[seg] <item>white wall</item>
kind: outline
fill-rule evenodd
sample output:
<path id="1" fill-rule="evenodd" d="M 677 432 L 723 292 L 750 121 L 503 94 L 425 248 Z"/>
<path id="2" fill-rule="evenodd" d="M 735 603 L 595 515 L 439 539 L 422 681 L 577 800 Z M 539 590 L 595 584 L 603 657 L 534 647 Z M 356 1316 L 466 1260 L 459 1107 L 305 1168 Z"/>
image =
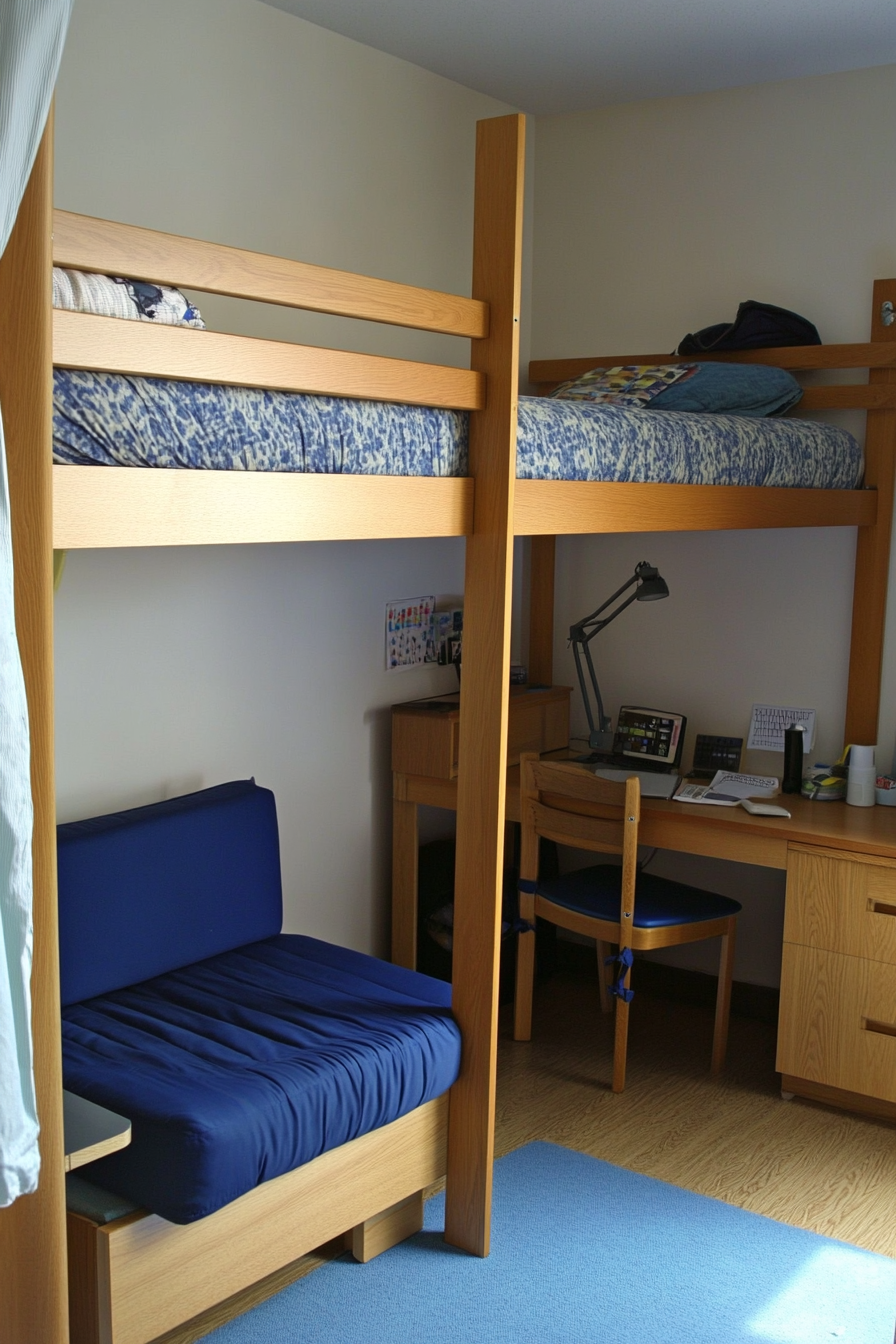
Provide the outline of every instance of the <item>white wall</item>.
<path id="1" fill-rule="evenodd" d="M 434 669 L 389 676 L 383 670 L 383 613 L 388 599 L 426 593 L 457 595 L 463 587 L 463 543 L 431 541 L 71 553 L 56 604 L 57 776 L 60 820 L 144 802 L 251 773 L 276 791 L 280 816 L 287 930 L 300 930 L 368 950 L 383 950 L 387 923 L 390 828 L 389 703 L 454 688 L 454 672 Z M 79 0 L 74 12 L 56 99 L 56 202 L 63 208 L 467 294 L 471 269 L 474 123 L 508 109 L 499 103 L 251 0 Z M 452 362 L 465 363 L 468 348 L 452 339 L 257 308 L 240 317 L 233 303 L 202 301 L 217 326 Z"/>
<path id="2" fill-rule="evenodd" d="M 733 318 L 739 302 L 752 297 L 793 309 L 814 320 L 826 342 L 867 340 L 873 279 L 896 274 L 896 67 L 884 68 L 614 107 L 580 115 L 541 119 L 537 128 L 533 357 L 672 350 L 686 332 Z M 630 700 L 686 712 L 690 743 L 698 732 L 745 735 L 753 701 L 810 704 L 818 709 L 818 736 L 812 759 L 829 761 L 842 747 L 855 533 L 850 529 L 570 538 L 559 545 L 555 680 L 574 677 L 563 631 L 617 587 L 641 558 L 658 565 L 671 586 L 669 601 L 629 610 L 593 647 L 609 708 Z M 776 874 L 667 856 L 657 861 L 655 871 L 687 875 L 746 900 L 737 975 L 761 983 L 777 983 L 783 882 Z M 892 574 L 878 760 L 889 766 L 896 736 L 896 576 Z M 780 774 L 782 757 L 754 753 L 747 767 Z M 705 949 L 695 949 L 688 963 L 706 965 Z"/>

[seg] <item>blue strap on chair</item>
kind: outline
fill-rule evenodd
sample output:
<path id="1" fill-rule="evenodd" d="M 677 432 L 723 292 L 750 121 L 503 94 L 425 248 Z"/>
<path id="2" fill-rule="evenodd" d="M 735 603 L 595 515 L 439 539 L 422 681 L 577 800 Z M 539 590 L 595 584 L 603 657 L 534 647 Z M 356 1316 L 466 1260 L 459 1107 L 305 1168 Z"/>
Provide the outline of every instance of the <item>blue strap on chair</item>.
<path id="1" fill-rule="evenodd" d="M 627 1003 L 631 1002 L 634 996 L 634 991 L 625 987 L 624 980 L 633 963 L 633 953 L 630 948 L 624 947 L 619 950 L 618 954 L 605 959 L 605 965 L 617 965 L 619 969 L 616 979 L 608 986 L 610 993 Z"/>
<path id="2" fill-rule="evenodd" d="M 521 933 L 530 932 L 535 932 L 535 925 L 523 919 L 519 912 L 518 907 L 516 917 L 511 927 L 513 932 Z M 518 881 L 518 892 L 535 895 L 538 889 L 535 881 L 520 878 Z"/>

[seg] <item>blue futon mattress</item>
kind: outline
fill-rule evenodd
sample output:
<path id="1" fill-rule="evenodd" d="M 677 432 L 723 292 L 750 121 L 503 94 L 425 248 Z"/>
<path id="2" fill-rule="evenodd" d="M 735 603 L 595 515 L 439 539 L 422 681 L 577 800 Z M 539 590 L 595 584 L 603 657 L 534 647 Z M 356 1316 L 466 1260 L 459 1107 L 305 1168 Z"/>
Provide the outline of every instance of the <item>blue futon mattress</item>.
<path id="1" fill-rule="evenodd" d="M 456 1080 L 460 1059 L 460 1032 L 450 1013 L 450 985 L 309 937 L 279 934 L 112 993 L 67 1006 L 63 1011 L 63 1086 L 132 1119 L 132 1145 L 92 1165 L 90 1178 L 175 1223 L 188 1223 L 209 1214 L 258 1185 L 405 1114 L 443 1093 Z"/>

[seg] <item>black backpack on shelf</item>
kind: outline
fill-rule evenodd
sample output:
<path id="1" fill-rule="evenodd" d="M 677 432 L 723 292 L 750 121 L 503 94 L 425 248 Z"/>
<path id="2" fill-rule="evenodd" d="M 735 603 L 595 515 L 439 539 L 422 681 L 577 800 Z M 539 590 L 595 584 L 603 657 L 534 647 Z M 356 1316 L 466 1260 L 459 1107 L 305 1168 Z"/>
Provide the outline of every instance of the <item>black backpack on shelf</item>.
<path id="1" fill-rule="evenodd" d="M 677 355 L 694 355 L 729 351 L 792 346 L 817 345 L 822 343 L 818 331 L 812 323 L 798 314 L 776 306 L 755 301 L 740 303 L 734 323 L 717 324 L 687 335 L 678 346 Z"/>

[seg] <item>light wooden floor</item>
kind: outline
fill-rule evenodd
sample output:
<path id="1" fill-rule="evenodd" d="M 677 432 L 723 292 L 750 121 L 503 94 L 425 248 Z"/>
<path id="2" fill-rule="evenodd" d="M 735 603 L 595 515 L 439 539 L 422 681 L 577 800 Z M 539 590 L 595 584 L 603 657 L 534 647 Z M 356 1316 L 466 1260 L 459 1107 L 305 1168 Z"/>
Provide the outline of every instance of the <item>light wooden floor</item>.
<path id="1" fill-rule="evenodd" d="M 613 1019 L 600 1014 L 595 973 L 574 964 L 536 990 L 533 1041 L 521 1044 L 511 1041 L 509 1008 L 502 1009 L 496 1148 L 498 1156 L 535 1139 L 548 1140 L 780 1220 L 896 1257 L 896 1127 L 799 1101 L 782 1102 L 774 1069 L 774 1027 L 767 1023 L 732 1017 L 726 1072 L 720 1079 L 709 1076 L 713 1010 L 672 1003 L 637 993 L 632 1006 L 626 1092 L 616 1097 L 610 1090 Z M 189 1344 L 316 1267 L 337 1251 L 322 1248 L 322 1254 L 307 1257 L 186 1326 L 162 1337 L 158 1344 Z"/>
<path id="2" fill-rule="evenodd" d="M 798 1100 L 782 1102 L 774 1068 L 775 1032 L 771 1024 L 732 1017 L 726 1070 L 720 1078 L 709 1076 L 713 1012 L 637 994 L 631 1008 L 627 1084 L 621 1096 L 611 1093 L 612 1018 L 600 1015 L 595 976 L 566 970 L 537 990 L 531 1043 L 509 1041 L 508 1021 L 499 1055 L 499 1110 L 496 1149 L 503 1153 L 534 1139 L 545 1139 L 774 1218 L 896 1257 L 896 1127 Z"/>

